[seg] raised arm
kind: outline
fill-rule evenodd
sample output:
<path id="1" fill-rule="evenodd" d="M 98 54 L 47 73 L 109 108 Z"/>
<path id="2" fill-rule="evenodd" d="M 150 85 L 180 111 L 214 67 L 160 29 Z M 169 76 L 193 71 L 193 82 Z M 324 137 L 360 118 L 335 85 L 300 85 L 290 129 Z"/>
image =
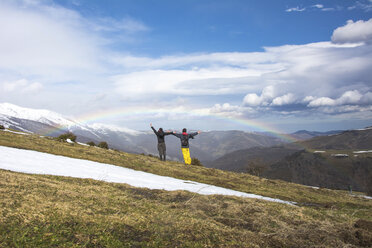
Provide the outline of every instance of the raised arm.
<path id="1" fill-rule="evenodd" d="M 152 130 L 153 130 L 156 135 L 158 135 L 158 133 L 152 125 L 152 123 L 150 123 L 150 126 Z"/>

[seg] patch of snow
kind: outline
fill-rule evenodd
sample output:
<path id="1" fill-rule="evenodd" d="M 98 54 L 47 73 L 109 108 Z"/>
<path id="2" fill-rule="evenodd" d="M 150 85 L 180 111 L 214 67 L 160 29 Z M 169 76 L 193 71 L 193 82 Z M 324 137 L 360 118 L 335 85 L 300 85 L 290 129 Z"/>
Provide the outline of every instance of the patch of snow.
<path id="1" fill-rule="evenodd" d="M 85 146 L 89 146 L 89 145 L 84 143 L 78 142 L 77 143 L 77 144 Z"/>
<path id="2" fill-rule="evenodd" d="M 347 154 L 333 154 L 330 156 L 337 157 L 349 157 L 349 155 Z"/>
<path id="3" fill-rule="evenodd" d="M 367 127 L 365 128 L 361 129 L 357 129 L 355 130 L 362 131 L 368 130 L 372 129 L 372 127 Z"/>
<path id="4" fill-rule="evenodd" d="M 314 153 L 325 153 L 325 151 L 314 151 Z"/>
<path id="5" fill-rule="evenodd" d="M 13 131 L 6 129 L 4 130 L 2 131 L 4 131 L 17 134 L 26 135 L 30 135 L 30 133 L 19 132 Z"/>
<path id="6" fill-rule="evenodd" d="M 371 196 L 361 195 L 352 194 L 352 196 L 357 197 L 359 197 L 367 199 L 372 200 L 372 197 Z"/>
<path id="7" fill-rule="evenodd" d="M 315 186 L 303 185 L 306 187 L 314 189 L 320 189 L 320 188 Z"/>
<path id="8" fill-rule="evenodd" d="M 180 190 L 184 190 L 200 194 L 209 195 L 217 194 L 244 197 L 252 198 L 292 205 L 296 202 L 285 201 L 278 199 L 252 194 L 237 191 L 215 186 L 186 180 L 188 181 L 153 174 L 112 165 L 85 160 L 71 158 L 33 151 L 0 146 L 0 168 L 2 169 L 26 173 L 55 175 L 82 178 L 89 178 L 108 182 L 121 183 L 125 183 L 135 187 L 143 187 L 151 189 L 158 189 L 171 191 Z"/>
<path id="9" fill-rule="evenodd" d="M 369 151 L 354 151 L 353 153 L 357 154 L 366 153 L 372 153 L 372 150 L 367 150 Z"/>
<path id="10" fill-rule="evenodd" d="M 66 140 L 67 143 L 72 143 L 70 144 L 74 143 L 76 142 L 74 142 L 70 139 L 69 138 L 67 139 Z"/>

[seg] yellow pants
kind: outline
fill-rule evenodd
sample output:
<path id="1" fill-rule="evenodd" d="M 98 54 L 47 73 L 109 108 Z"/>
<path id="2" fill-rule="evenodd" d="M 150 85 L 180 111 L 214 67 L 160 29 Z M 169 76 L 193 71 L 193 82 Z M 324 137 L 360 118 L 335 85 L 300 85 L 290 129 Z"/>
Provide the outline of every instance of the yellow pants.
<path id="1" fill-rule="evenodd" d="M 189 148 L 181 148 L 182 150 L 182 152 L 185 164 L 189 165 L 191 164 L 191 160 Z"/>

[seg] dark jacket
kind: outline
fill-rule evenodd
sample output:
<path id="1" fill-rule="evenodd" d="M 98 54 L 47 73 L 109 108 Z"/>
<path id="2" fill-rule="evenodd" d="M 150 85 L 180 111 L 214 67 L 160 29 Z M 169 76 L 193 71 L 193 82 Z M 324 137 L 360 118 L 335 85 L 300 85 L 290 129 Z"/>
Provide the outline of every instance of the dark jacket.
<path id="1" fill-rule="evenodd" d="M 158 131 L 156 131 L 154 127 L 151 127 L 155 134 L 156 134 L 158 141 L 158 143 L 165 143 L 165 139 L 164 139 L 166 135 L 169 135 L 173 133 L 171 132 L 163 132 L 162 130 Z"/>
<path id="2" fill-rule="evenodd" d="M 180 134 L 176 133 L 171 133 L 175 136 L 179 138 L 180 138 L 181 142 L 181 147 L 184 148 L 189 148 L 189 139 L 191 138 L 193 139 L 198 133 L 199 132 L 195 132 L 193 133 L 189 133 L 191 134 L 185 133 Z"/>

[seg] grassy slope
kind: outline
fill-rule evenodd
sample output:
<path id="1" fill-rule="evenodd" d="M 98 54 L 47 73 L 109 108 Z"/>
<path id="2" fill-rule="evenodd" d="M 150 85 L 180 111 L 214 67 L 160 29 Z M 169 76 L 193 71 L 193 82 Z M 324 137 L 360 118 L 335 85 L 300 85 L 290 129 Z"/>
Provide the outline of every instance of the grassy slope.
<path id="1" fill-rule="evenodd" d="M 56 154 L 114 164 L 163 175 L 202 182 L 251 193 L 298 202 L 301 207 L 297 207 L 257 200 L 223 196 L 203 196 L 182 191 L 172 192 L 134 188 L 124 184 L 107 183 L 90 180 L 38 175 L 28 175 L 0 170 L 0 247 L 85 247 L 261 247 L 308 247 L 315 246 L 338 247 L 350 244 L 356 247 L 370 245 L 372 241 L 372 201 L 350 196 L 345 191 L 320 190 L 280 181 L 261 179 L 250 175 L 192 166 L 188 167 L 176 162 L 163 162 L 151 157 L 64 143 L 34 135 L 25 136 L 0 131 L 0 145 L 36 150 Z"/>

